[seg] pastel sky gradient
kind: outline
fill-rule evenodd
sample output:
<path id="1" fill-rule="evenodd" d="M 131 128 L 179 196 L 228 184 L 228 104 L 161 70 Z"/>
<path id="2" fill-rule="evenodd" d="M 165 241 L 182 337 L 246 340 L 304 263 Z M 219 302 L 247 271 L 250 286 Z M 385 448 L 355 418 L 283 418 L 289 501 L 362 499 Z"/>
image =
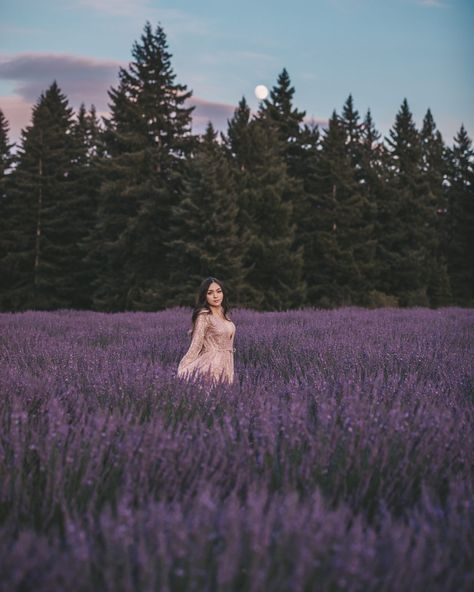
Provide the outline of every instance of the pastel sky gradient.
<path id="1" fill-rule="evenodd" d="M 386 135 L 405 96 L 419 127 L 428 106 L 448 145 L 463 122 L 472 138 L 474 133 L 474 35 L 474 0 L 238 0 L 46 0 L 0 0 L 0 106 L 10 123 L 12 141 L 16 141 L 21 131 L 30 121 L 32 106 L 55 78 L 73 107 L 95 105 L 99 113 L 107 114 L 107 90 L 118 83 L 117 69 L 130 61 L 133 42 L 139 39 L 146 21 L 161 23 L 167 35 L 177 80 L 193 91 L 193 101 L 196 106 L 193 128 L 201 132 L 209 119 L 222 131 L 243 95 L 255 111 L 259 104 L 253 92 L 257 83 L 272 87 L 283 68 L 287 68 L 295 90 L 295 106 L 306 111 L 307 119 L 324 125 L 334 108 L 339 112 L 350 92 L 361 115 L 370 107 L 377 128 Z"/>

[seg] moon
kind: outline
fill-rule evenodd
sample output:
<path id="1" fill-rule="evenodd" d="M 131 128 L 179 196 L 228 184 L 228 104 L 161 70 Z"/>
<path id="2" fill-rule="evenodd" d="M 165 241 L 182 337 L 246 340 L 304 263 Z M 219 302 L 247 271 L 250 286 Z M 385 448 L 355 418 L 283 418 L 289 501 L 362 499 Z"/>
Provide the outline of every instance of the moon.
<path id="1" fill-rule="evenodd" d="M 258 99 L 263 100 L 268 96 L 269 92 L 266 86 L 264 85 L 257 85 L 254 90 L 255 94 L 255 95 Z"/>

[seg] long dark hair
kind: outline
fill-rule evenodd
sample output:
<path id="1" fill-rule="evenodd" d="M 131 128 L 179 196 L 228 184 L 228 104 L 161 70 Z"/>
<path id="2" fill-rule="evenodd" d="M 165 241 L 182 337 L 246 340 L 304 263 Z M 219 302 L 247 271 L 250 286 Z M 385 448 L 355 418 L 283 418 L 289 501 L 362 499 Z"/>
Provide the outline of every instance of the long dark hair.
<path id="1" fill-rule="evenodd" d="M 217 283 L 223 291 L 223 299 L 221 304 L 224 316 L 229 321 L 228 313 L 230 309 L 227 298 L 227 290 L 223 282 L 214 277 L 210 276 L 203 280 L 199 287 L 192 315 L 192 329 L 188 332 L 193 332 L 194 330 L 195 322 L 198 315 L 202 310 L 207 310 L 208 314 L 212 314 L 207 299 L 207 293 L 209 286 L 213 283 Z"/>

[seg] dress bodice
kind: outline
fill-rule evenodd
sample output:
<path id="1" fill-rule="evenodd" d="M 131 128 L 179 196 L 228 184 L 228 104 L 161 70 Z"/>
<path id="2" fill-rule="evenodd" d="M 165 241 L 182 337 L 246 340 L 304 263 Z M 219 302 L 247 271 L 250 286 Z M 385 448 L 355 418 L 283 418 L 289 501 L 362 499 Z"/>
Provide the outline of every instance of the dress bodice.
<path id="1" fill-rule="evenodd" d="M 208 314 L 208 324 L 206 333 L 204 337 L 203 351 L 215 350 L 226 351 L 233 351 L 233 339 L 235 331 L 235 326 L 233 322 L 217 316 L 217 315 L 212 314 Z"/>

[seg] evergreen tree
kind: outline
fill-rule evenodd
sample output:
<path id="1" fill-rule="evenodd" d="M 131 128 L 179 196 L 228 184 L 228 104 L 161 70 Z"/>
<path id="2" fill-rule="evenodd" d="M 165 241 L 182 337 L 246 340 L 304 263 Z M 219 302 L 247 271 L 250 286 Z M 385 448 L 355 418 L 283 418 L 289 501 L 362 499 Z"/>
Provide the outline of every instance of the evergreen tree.
<path id="1" fill-rule="evenodd" d="M 352 255 L 358 271 L 357 275 L 358 279 L 352 289 L 352 302 L 362 305 L 371 305 L 371 295 L 375 287 L 376 277 L 376 198 L 380 185 L 377 154 L 379 147 L 378 140 L 380 136 L 374 126 L 369 109 L 364 121 L 360 120 L 359 112 L 355 108 L 353 98 L 350 93 L 343 107 L 340 123 L 345 133 L 345 148 L 347 157 L 340 162 L 339 167 L 343 172 L 344 166 L 348 167 L 345 176 L 347 180 L 347 196 L 352 190 L 352 200 L 345 205 L 348 212 L 346 218 L 347 227 L 352 243 Z M 352 183 L 353 189 L 349 189 Z"/>
<path id="2" fill-rule="evenodd" d="M 351 161 L 351 156 L 346 145 L 346 131 L 342 121 L 334 111 L 322 142 L 322 150 L 318 167 L 317 186 L 314 192 L 312 217 L 313 231 L 312 250 L 307 252 L 308 260 L 312 262 L 312 269 L 308 270 L 309 295 L 311 304 L 326 306 L 346 304 L 359 304 L 365 301 L 368 289 L 367 282 L 367 267 L 373 264 L 373 243 L 371 239 L 372 229 L 366 218 L 369 205 L 358 185 Z"/>
<path id="3" fill-rule="evenodd" d="M 78 149 L 74 170 L 74 177 L 77 188 L 75 192 L 77 196 L 76 200 L 77 224 L 78 235 L 77 240 L 77 253 L 71 271 L 76 288 L 74 305 L 78 308 L 88 308 L 92 307 L 93 283 L 96 277 L 96 270 L 93 259 L 89 260 L 91 233 L 97 222 L 97 213 L 99 189 L 101 180 L 96 161 L 104 153 L 100 125 L 93 105 L 88 113 L 85 106 L 81 103 L 72 132 Z"/>
<path id="4" fill-rule="evenodd" d="M 252 237 L 247 256 L 248 280 L 253 287 L 259 290 L 261 295 L 257 306 L 267 310 L 281 310 L 301 306 L 306 300 L 306 286 L 302 278 L 303 260 L 303 249 L 295 247 L 295 237 L 296 227 L 293 221 L 291 202 L 285 202 L 283 196 L 293 181 L 287 174 L 285 164 L 281 157 L 275 128 L 263 119 L 258 119 L 253 122 L 251 127 L 255 151 L 251 172 L 250 183 L 244 196 L 247 210 L 251 214 L 252 222 L 250 227 Z"/>
<path id="5" fill-rule="evenodd" d="M 305 124 L 301 132 L 300 139 L 302 148 L 298 159 L 293 161 L 293 170 L 299 185 L 298 194 L 292 199 L 293 217 L 296 226 L 295 235 L 295 249 L 302 249 L 303 259 L 303 278 L 311 291 L 311 273 L 315 262 L 313 250 L 314 238 L 314 216 L 318 214 L 313 209 L 318 200 L 319 184 L 319 173 L 321 153 L 321 135 L 317 125 L 309 126 Z M 306 292 L 308 297 L 311 292 Z"/>
<path id="6" fill-rule="evenodd" d="M 360 152 L 360 179 L 363 184 L 367 184 L 367 194 L 371 202 L 376 202 L 376 196 L 380 189 L 380 185 L 383 181 L 385 176 L 385 147 L 381 138 L 381 134 L 377 130 L 373 121 L 370 109 L 366 113 L 362 126 Z"/>
<path id="7" fill-rule="evenodd" d="M 454 147 L 449 150 L 448 187 L 448 217 L 447 246 L 448 270 L 453 296 L 455 303 L 464 306 L 474 306 L 474 169 L 474 153 L 471 141 L 463 124 L 454 140 Z"/>
<path id="8" fill-rule="evenodd" d="M 446 215 L 448 210 L 444 182 L 446 175 L 446 165 L 445 148 L 441 133 L 437 130 L 430 108 L 424 118 L 420 137 L 421 141 L 421 168 L 427 199 L 427 203 L 431 205 L 430 219 L 433 226 L 433 249 L 431 255 L 433 263 L 431 267 L 431 275 L 428 281 L 427 293 L 431 305 L 436 307 L 449 304 L 451 300 L 451 293 L 447 268 L 446 252 L 447 236 L 447 220 Z"/>
<path id="9" fill-rule="evenodd" d="M 249 252 L 250 246 L 254 239 L 254 235 L 258 230 L 255 220 L 255 214 L 253 210 L 252 197 L 255 186 L 254 172 L 255 166 L 255 154 L 259 149 L 256 143 L 256 136 L 250 110 L 245 98 L 243 96 L 232 117 L 228 122 L 227 135 L 221 134 L 224 152 L 227 157 L 237 197 L 237 233 L 243 258 L 245 273 L 253 266 Z M 240 292 L 239 305 L 247 307 L 260 308 L 264 298 L 260 284 L 246 283 L 245 290 Z"/>
<path id="10" fill-rule="evenodd" d="M 129 220 L 136 216 L 138 208 L 137 197 L 142 180 L 148 172 L 142 165 L 145 142 L 134 129 L 140 122 L 133 104 L 129 99 L 125 85 L 121 81 L 118 88 L 108 92 L 113 102 L 109 105 L 111 112 L 111 119 L 104 119 L 104 152 L 95 159 L 95 163 L 100 181 L 96 222 L 88 238 L 88 249 L 85 259 L 86 264 L 93 270 L 93 307 L 100 310 L 123 310 L 126 306 L 127 293 L 131 279 L 126 276 L 124 267 L 128 254 L 120 240 Z"/>
<path id="11" fill-rule="evenodd" d="M 172 208 L 170 240 L 167 244 L 169 248 L 170 288 L 167 305 L 192 305 L 193 294 L 203 277 L 214 276 L 224 281 L 232 294 L 234 304 L 239 303 L 240 295 L 244 287 L 244 277 L 242 244 L 239 239 L 237 222 L 238 204 L 236 191 L 230 167 L 222 148 L 216 140 L 216 134 L 211 123 L 202 138 L 194 156 L 189 162 L 184 179 L 180 203 Z"/>
<path id="12" fill-rule="evenodd" d="M 79 153 L 72 132 L 72 110 L 55 81 L 33 108 L 32 124 L 23 131 L 15 170 L 12 174 L 6 205 L 8 222 L 4 243 L 7 247 L 7 254 L 3 257 L 2 265 L 11 281 L 2 295 L 2 307 L 10 309 L 38 308 L 43 309 L 74 306 L 75 286 L 72 280 L 77 253 L 77 242 L 81 235 L 76 200 L 77 181 L 74 174 L 74 167 Z"/>
<path id="13" fill-rule="evenodd" d="M 9 143 L 9 125 L 2 110 L 0 108 L 0 202 L 5 196 L 5 178 L 13 162 L 12 149 L 14 147 L 14 143 Z"/>
<path id="14" fill-rule="evenodd" d="M 337 116 L 334 112 L 329 127 L 322 139 L 324 153 L 313 159 L 306 180 L 308 191 L 307 209 L 302 220 L 304 224 L 303 238 L 304 244 L 304 278 L 307 285 L 307 303 L 313 306 L 331 307 L 341 300 L 341 295 L 337 279 L 335 274 L 342 257 L 335 233 L 337 226 L 337 218 L 335 194 L 331 190 L 327 190 L 330 174 L 327 155 L 329 151 L 327 147 L 329 132 L 334 135 L 335 127 L 340 132 L 337 121 Z M 338 136 L 343 145 L 343 137 L 342 133 Z"/>
<path id="15" fill-rule="evenodd" d="M 251 120 L 246 103 L 243 99 L 229 124 L 226 142 L 227 148 L 234 164 L 234 176 L 239 196 L 239 212 L 238 221 L 240 237 L 244 228 L 250 233 L 244 242 L 244 266 L 247 273 L 247 288 L 241 301 L 242 305 L 260 309 L 280 310 L 303 305 L 305 298 L 305 285 L 302 279 L 303 256 L 302 249 L 295 246 L 295 227 L 292 221 L 292 204 L 282 198 L 289 192 L 293 181 L 288 175 L 275 124 L 263 114 Z"/>
<path id="16" fill-rule="evenodd" d="M 402 306 L 429 306 L 427 290 L 433 271 L 434 261 L 433 254 L 436 245 L 435 226 L 435 210 L 421 171 L 422 156 L 420 135 L 416 128 L 408 103 L 405 98 L 396 117 L 393 128 L 389 131 L 388 146 L 388 175 L 385 194 L 379 203 L 378 216 L 380 235 L 378 240 L 381 290 L 385 293 L 394 295 Z"/>
<path id="17" fill-rule="evenodd" d="M 7 274 L 7 270 L 3 267 L 2 262 L 7 253 L 8 245 L 4 238 L 9 226 L 9 222 L 7 212 L 7 187 L 9 179 L 9 173 L 14 161 L 12 153 L 13 144 L 9 142 L 9 124 L 0 108 L 0 272 L 2 279 L 2 287 L 0 291 L 10 285 L 11 281 Z"/>
<path id="18" fill-rule="evenodd" d="M 361 165 L 362 155 L 362 138 L 364 125 L 360 121 L 360 117 L 359 113 L 355 108 L 352 95 L 350 94 L 343 106 L 342 114 L 340 120 L 346 136 L 345 142 L 351 163 L 358 181 L 362 177 Z"/>
<path id="19" fill-rule="evenodd" d="M 171 207 L 179 201 L 185 159 L 192 152 L 193 142 L 190 130 L 192 108 L 183 106 L 192 93 L 186 91 L 186 85 L 176 84 L 165 34 L 160 25 L 154 31 L 147 21 L 139 44 L 135 41 L 132 52 L 133 59 L 128 70 L 120 68 L 118 89 L 109 90 L 111 117 L 105 120 L 105 134 L 106 155 L 99 163 L 102 179 L 98 219 L 92 242 L 94 246 L 91 255 L 100 261 L 94 299 L 95 306 L 107 310 L 136 309 L 153 309 L 163 306 L 169 273 L 167 266 L 168 256 L 165 245 L 170 218 Z"/>
<path id="20" fill-rule="evenodd" d="M 276 85 L 271 89 L 269 97 L 263 101 L 258 112 L 260 117 L 268 117 L 275 125 L 282 149 L 285 162 L 287 166 L 288 174 L 293 177 L 298 177 L 297 171 L 298 171 L 302 148 L 302 139 L 301 134 L 304 118 L 306 114 L 304 111 L 300 111 L 293 106 L 293 97 L 296 90 L 291 85 L 291 81 L 287 70 L 284 68 L 278 77 Z"/>
<path id="21" fill-rule="evenodd" d="M 294 90 L 287 70 L 283 69 L 270 93 L 269 98 L 264 100 L 260 106 L 259 116 L 267 119 L 276 127 L 283 157 L 287 167 L 287 173 L 291 181 L 282 197 L 284 201 L 291 202 L 292 210 L 292 217 L 291 222 L 295 229 L 294 245 L 303 255 L 303 273 L 305 277 L 307 265 L 312 266 L 313 262 L 309 261 L 310 255 L 306 256 L 307 245 L 311 252 L 311 233 L 308 222 L 312 205 L 315 173 L 320 151 L 320 133 L 317 126 L 305 124 L 304 120 L 306 113 L 297 109 L 294 105 Z"/>
<path id="22" fill-rule="evenodd" d="M 251 164 L 252 151 L 252 137 L 250 131 L 250 125 L 251 113 L 250 108 L 243 96 L 232 118 L 228 122 L 227 135 L 221 134 L 224 146 L 230 159 L 237 167 L 241 171 L 247 170 Z"/>
<path id="23" fill-rule="evenodd" d="M 358 176 L 360 187 L 367 199 L 369 204 L 368 218 L 374 227 L 371 234 L 373 250 L 373 267 L 367 270 L 367 277 L 369 290 L 367 294 L 366 306 L 376 307 L 396 304 L 396 299 L 382 290 L 387 288 L 381 282 L 379 276 L 380 269 L 383 269 L 383 262 L 379 261 L 380 250 L 378 246 L 378 242 L 383 233 L 383 228 L 380 223 L 381 219 L 379 215 L 379 204 L 383 212 L 386 187 L 387 152 L 379 133 L 376 128 L 369 108 L 363 120 L 360 138 L 360 167 L 358 171 Z"/>

